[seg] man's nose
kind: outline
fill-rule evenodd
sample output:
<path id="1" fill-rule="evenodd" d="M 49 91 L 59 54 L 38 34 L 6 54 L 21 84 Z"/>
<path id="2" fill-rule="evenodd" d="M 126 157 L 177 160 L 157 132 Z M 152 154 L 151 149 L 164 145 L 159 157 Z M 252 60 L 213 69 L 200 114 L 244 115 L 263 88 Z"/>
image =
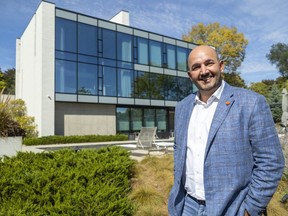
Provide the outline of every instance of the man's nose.
<path id="1" fill-rule="evenodd" d="M 201 69 L 200 73 L 203 74 L 207 73 L 207 70 L 205 65 L 203 64 L 201 65 Z"/>

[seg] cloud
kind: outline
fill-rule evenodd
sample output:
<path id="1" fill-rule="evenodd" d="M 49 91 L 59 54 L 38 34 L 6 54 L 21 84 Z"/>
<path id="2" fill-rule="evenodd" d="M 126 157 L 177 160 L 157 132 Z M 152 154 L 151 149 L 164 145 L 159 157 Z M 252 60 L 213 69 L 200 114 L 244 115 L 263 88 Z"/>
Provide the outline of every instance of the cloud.
<path id="1" fill-rule="evenodd" d="M 234 26 L 249 39 L 249 43 L 246 52 L 246 57 L 240 69 L 241 73 L 254 73 L 256 71 L 278 71 L 267 59 L 265 55 L 269 52 L 271 45 L 279 42 L 288 43 L 288 28 L 286 27 L 288 22 L 288 16 L 286 16 L 288 9 L 288 0 L 242 0 L 244 1 L 230 0 L 215 1 L 207 0 L 197 0 L 190 2 L 183 0 L 173 1 L 175 0 L 116 0 L 99 0 L 95 1 L 89 0 L 48 0 L 58 7 L 99 18 L 108 20 L 121 10 L 129 11 L 130 15 L 130 25 L 134 27 L 180 39 L 183 34 L 187 34 L 191 27 L 201 22 L 205 24 L 216 22 L 229 27 Z M 8 49 L 8 45 L 3 46 L 4 38 L 12 38 L 9 44 L 14 50 L 16 37 L 21 35 L 37 8 L 41 1 L 39 0 L 19 0 L 15 1 L 7 0 L 0 0 L 1 13 L 0 20 L 0 29 L 4 29 L 0 43 L 1 51 Z M 1 67 L 6 64 L 1 56 Z M 15 56 L 9 56 L 14 60 L 9 62 L 14 62 Z M 19 9 L 15 15 L 15 8 Z M 7 55 L 5 62 L 10 57 Z"/>
<path id="2" fill-rule="evenodd" d="M 277 79 L 280 75 L 276 73 L 274 72 L 276 71 L 255 71 L 257 72 L 249 73 L 245 73 L 241 74 L 241 78 L 244 79 L 246 85 L 248 86 L 253 82 L 262 82 L 260 81 L 270 79 L 274 80 Z"/>

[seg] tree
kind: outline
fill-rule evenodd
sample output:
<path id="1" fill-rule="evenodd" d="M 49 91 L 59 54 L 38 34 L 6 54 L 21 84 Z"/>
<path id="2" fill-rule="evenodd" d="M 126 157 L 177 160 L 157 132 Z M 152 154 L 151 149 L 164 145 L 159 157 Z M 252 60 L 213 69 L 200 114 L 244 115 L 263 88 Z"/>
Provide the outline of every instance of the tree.
<path id="1" fill-rule="evenodd" d="M 241 78 L 239 74 L 237 73 L 231 72 L 233 73 L 224 73 L 223 76 L 224 80 L 229 84 L 233 86 L 239 87 L 246 88 L 245 81 Z"/>
<path id="2" fill-rule="evenodd" d="M 267 85 L 272 87 L 275 83 L 275 80 L 269 79 L 265 79 L 260 82 L 262 82 Z"/>
<path id="3" fill-rule="evenodd" d="M 271 90 L 268 95 L 267 100 L 268 104 L 269 103 L 273 118 L 275 123 L 277 122 L 281 122 L 282 110 L 282 97 L 280 89 L 278 88 L 276 84 L 273 84 Z"/>
<path id="4" fill-rule="evenodd" d="M 271 63 L 276 65 L 281 75 L 282 76 L 287 78 L 288 76 L 288 63 L 287 58 L 288 60 L 288 44 L 280 43 L 276 43 L 278 44 L 274 44 L 271 46 L 270 53 L 266 55 L 266 56 Z"/>
<path id="5" fill-rule="evenodd" d="M 287 77 L 278 77 L 276 80 L 276 82 L 280 89 L 286 88 L 287 92 L 288 90 L 288 81 Z"/>
<path id="6" fill-rule="evenodd" d="M 245 38 L 243 33 L 238 33 L 236 27 L 228 28 L 226 25 L 222 26 L 217 22 L 209 24 L 206 26 L 202 23 L 193 26 L 190 32 L 186 35 L 182 35 L 183 40 L 194 43 L 199 44 L 207 44 L 212 46 L 216 48 L 216 49 L 220 55 L 221 59 L 225 60 L 225 72 L 236 72 L 238 67 L 239 68 L 245 57 L 245 50 L 249 40 L 245 39 Z"/>
<path id="7" fill-rule="evenodd" d="M 4 92 L 2 93 L 7 94 L 14 95 L 15 93 L 15 70 L 14 68 L 10 69 L 5 70 L 7 71 L 2 72 L 0 67 L 0 90 L 3 89 L 4 89 Z"/>
<path id="8" fill-rule="evenodd" d="M 6 83 L 5 93 L 4 91 L 4 93 L 12 95 L 16 94 L 15 93 L 15 68 L 11 68 L 13 69 L 7 69 L 4 73 L 4 79 Z"/>
<path id="9" fill-rule="evenodd" d="M 4 75 L 1 71 L 1 68 L 0 70 L 0 91 L 6 87 L 6 83 L 4 79 Z"/>
<path id="10" fill-rule="evenodd" d="M 258 93 L 261 94 L 267 98 L 269 93 L 269 86 L 262 82 L 255 82 L 257 83 L 252 83 L 250 87 L 249 88 L 249 89 Z"/>

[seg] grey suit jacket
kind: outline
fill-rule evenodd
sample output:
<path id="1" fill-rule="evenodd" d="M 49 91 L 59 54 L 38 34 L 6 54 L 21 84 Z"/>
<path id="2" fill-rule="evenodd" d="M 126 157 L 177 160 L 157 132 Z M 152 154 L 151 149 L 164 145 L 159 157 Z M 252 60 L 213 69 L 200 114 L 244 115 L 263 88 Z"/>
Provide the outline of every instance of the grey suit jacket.
<path id="1" fill-rule="evenodd" d="M 230 216 L 239 215 L 243 216 L 246 208 L 252 216 L 260 215 L 269 202 L 277 187 L 283 171 L 284 163 L 284 159 L 282 150 L 269 107 L 264 97 L 251 91 L 230 86 L 226 83 L 214 115 L 208 137 L 204 165 L 204 182 L 206 205 L 206 212 L 208 216 L 225 215 Z M 170 193 L 168 208 L 170 215 L 177 216 L 182 214 L 184 199 L 186 193 L 184 188 L 185 182 L 185 172 L 187 137 L 187 133 L 190 117 L 194 106 L 195 94 L 191 94 L 176 105 L 175 120 L 175 129 L 174 134 L 175 138 L 174 155 L 174 185 Z"/>

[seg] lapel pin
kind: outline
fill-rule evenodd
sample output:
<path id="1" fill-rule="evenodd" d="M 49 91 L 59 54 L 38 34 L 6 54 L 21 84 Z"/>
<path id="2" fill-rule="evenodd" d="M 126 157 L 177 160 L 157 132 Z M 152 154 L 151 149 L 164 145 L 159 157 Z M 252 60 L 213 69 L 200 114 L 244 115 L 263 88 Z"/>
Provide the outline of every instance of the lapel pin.
<path id="1" fill-rule="evenodd" d="M 226 105 L 230 105 L 230 101 L 226 101 L 225 103 Z"/>

